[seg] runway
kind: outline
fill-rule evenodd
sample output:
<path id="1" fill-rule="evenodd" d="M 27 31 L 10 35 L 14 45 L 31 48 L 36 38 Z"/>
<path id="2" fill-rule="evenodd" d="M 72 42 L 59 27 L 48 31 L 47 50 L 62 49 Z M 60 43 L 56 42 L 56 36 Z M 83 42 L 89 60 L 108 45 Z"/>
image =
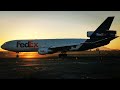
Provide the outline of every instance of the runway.
<path id="1" fill-rule="evenodd" d="M 0 79 L 105 79 L 120 78 L 120 59 L 118 58 L 106 58 L 90 57 L 86 58 L 82 57 L 76 58 L 77 57 L 63 59 L 59 59 L 56 57 L 52 57 L 54 58 L 50 58 L 38 59 L 40 58 L 34 59 L 28 59 L 22 58 L 18 59 L 14 58 L 6 58 L 6 59 L 1 58 L 0 61 Z"/>

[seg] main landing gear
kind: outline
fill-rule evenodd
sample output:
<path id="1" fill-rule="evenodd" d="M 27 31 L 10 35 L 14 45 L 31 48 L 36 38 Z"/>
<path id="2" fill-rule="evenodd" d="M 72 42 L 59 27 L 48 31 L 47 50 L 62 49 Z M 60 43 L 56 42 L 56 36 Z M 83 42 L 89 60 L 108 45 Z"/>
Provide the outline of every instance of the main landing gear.
<path id="1" fill-rule="evenodd" d="M 100 57 L 101 56 L 100 49 L 98 48 L 95 50 L 98 51 L 98 56 Z"/>
<path id="2" fill-rule="evenodd" d="M 61 54 L 59 54 L 59 58 L 66 58 L 67 56 L 66 52 L 61 52 Z"/>

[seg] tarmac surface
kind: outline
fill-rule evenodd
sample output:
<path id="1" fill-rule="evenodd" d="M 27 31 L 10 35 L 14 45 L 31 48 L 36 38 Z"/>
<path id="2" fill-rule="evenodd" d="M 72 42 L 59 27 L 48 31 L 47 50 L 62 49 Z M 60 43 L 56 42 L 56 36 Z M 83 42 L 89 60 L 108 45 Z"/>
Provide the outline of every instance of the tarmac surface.
<path id="1" fill-rule="evenodd" d="M 38 59 L 40 58 L 35 59 L 33 58 L 29 59 L 23 58 L 18 59 L 16 58 L 0 58 L 0 79 L 109 79 L 120 78 L 120 58 L 116 57 L 101 57 L 95 56 L 97 57 L 69 57 L 64 59 L 60 59 L 57 57 L 46 58 Z"/>

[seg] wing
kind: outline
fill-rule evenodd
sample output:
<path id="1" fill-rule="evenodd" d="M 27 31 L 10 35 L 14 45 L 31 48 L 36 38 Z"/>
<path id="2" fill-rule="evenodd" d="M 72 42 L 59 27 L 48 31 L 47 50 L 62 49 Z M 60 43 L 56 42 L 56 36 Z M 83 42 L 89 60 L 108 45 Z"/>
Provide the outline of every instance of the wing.
<path id="1" fill-rule="evenodd" d="M 95 48 L 98 47 L 103 46 L 107 44 L 112 40 L 118 37 L 118 36 L 114 37 L 110 37 L 98 40 L 94 40 L 92 41 L 89 39 L 88 38 L 85 42 L 81 43 L 75 43 L 71 44 L 59 45 L 50 47 L 48 48 L 55 52 L 62 51 L 72 51 L 70 50 L 75 51 L 82 51 Z"/>
<path id="2" fill-rule="evenodd" d="M 58 45 L 49 47 L 49 49 L 50 49 L 56 52 L 59 51 L 64 51 L 75 50 L 81 46 L 82 46 L 82 43 L 72 43 L 74 44 L 70 44 Z"/>

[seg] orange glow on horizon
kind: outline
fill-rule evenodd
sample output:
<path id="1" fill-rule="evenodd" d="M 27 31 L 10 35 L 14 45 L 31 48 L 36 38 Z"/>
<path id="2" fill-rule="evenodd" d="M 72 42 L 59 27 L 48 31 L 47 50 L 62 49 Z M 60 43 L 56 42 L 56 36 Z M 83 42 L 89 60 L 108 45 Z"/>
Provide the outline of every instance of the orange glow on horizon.
<path id="1" fill-rule="evenodd" d="M 40 58 L 40 56 L 41 55 L 37 54 L 37 52 L 21 52 L 23 53 L 19 53 L 20 58 Z"/>
<path id="2" fill-rule="evenodd" d="M 20 58 L 46 58 L 48 56 L 50 55 L 41 55 L 37 53 L 39 52 L 20 52 L 19 55 Z"/>

